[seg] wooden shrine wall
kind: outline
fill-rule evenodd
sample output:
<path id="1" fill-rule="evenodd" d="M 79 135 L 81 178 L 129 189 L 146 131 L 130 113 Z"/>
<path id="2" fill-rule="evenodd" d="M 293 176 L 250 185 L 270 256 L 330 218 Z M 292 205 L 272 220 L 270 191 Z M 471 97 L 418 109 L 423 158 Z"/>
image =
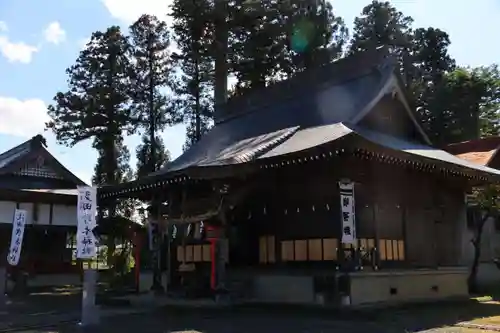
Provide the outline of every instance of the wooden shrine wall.
<path id="1" fill-rule="evenodd" d="M 313 171 L 296 169 L 270 175 L 264 189 L 250 200 L 248 216 L 238 223 L 248 223 L 258 236 L 259 264 L 269 264 L 280 262 L 337 260 L 335 250 L 340 244 L 340 221 L 338 180 L 345 178 L 355 181 L 356 219 L 358 246 L 366 248 L 378 247 L 382 264 L 424 267 L 431 267 L 458 264 L 460 243 L 459 225 L 463 190 L 453 180 L 437 178 L 433 175 L 409 171 L 393 166 L 357 161 L 346 161 L 342 164 L 317 166 Z"/>
<path id="2" fill-rule="evenodd" d="M 337 260 L 337 249 L 340 245 L 340 201 L 338 180 L 349 179 L 355 182 L 356 223 L 358 246 L 365 249 L 377 248 L 382 267 L 433 267 L 459 264 L 460 250 L 460 225 L 464 190 L 459 180 L 441 178 L 436 175 L 407 170 L 397 166 L 346 158 L 291 166 L 286 168 L 265 170 L 248 182 L 259 182 L 259 189 L 255 191 L 230 213 L 229 248 L 229 265 L 270 265 L 297 262 L 312 262 L 330 267 L 329 263 Z M 178 261 L 206 262 L 210 260 L 207 241 L 187 241 L 177 254 Z M 179 245 L 180 237 L 175 245 Z"/>

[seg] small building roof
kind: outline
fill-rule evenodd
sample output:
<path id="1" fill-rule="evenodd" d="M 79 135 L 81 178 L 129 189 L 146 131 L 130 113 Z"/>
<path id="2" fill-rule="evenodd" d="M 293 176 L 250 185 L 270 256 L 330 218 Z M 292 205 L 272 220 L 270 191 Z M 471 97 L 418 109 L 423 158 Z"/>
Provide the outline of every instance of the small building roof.
<path id="1" fill-rule="evenodd" d="M 491 165 L 500 147 L 500 137 L 496 136 L 466 141 L 447 145 L 444 149 L 450 153 L 460 158 L 476 164 L 487 166 L 494 168 L 499 168 L 500 165 Z"/>
<path id="2" fill-rule="evenodd" d="M 60 163 L 46 148 L 45 140 L 42 135 L 38 135 L 0 154 L 0 175 L 11 175 L 17 173 L 30 162 L 39 160 L 43 164 L 49 166 L 52 171 L 59 177 L 75 185 L 85 185 L 85 183 Z M 39 182 L 36 184 L 27 184 L 31 181 L 23 181 L 15 180 L 13 185 L 7 179 L 0 184 L 0 188 L 5 187 L 12 187 L 12 185 L 19 189 L 29 187 L 41 188 Z"/>

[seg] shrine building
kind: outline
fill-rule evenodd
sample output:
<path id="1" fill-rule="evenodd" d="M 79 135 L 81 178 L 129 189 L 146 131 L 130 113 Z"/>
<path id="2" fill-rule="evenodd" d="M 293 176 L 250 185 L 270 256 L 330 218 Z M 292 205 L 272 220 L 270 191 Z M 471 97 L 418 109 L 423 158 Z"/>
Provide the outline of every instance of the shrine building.
<path id="1" fill-rule="evenodd" d="M 2 265 L 7 265 L 6 258 L 11 239 L 13 214 L 16 208 L 26 210 L 27 214 L 26 226 L 23 239 L 23 244 L 18 268 L 25 270 L 30 274 L 28 284 L 32 285 L 43 284 L 70 284 L 79 280 L 79 269 L 74 260 L 73 255 L 76 245 L 75 239 L 77 222 L 76 215 L 77 196 L 76 187 L 85 183 L 68 170 L 46 149 L 45 140 L 40 134 L 5 152 L 0 155 L 0 243 L 2 247 Z"/>
<path id="2" fill-rule="evenodd" d="M 320 68 L 299 73 L 290 79 L 231 99 L 217 110 L 214 127 L 182 155 L 153 174 L 129 183 L 99 188 L 100 205 L 117 198 L 136 198 L 164 203 L 153 218 L 159 221 L 169 239 L 163 260 L 169 269 L 169 290 L 183 290 L 188 297 L 204 297 L 211 288 L 248 301 L 287 303 L 329 303 L 341 306 L 353 306 L 386 302 L 405 302 L 467 296 L 468 263 L 463 260 L 463 239 L 467 234 L 465 197 L 471 187 L 500 181 L 500 171 L 467 161 L 434 147 L 420 125 L 394 59 L 384 47 L 347 57 Z"/>

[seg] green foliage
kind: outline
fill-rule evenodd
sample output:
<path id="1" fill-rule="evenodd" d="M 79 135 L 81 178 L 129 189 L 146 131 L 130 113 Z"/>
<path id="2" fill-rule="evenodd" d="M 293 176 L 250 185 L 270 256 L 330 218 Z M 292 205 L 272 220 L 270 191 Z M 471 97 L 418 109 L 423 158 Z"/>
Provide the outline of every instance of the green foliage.
<path id="1" fill-rule="evenodd" d="M 187 123 L 187 136 L 185 148 L 198 141 L 201 137 L 210 127 L 214 109 L 213 104 L 213 87 L 214 57 L 213 40 L 214 36 L 213 7 L 212 3 L 207 0 L 187 1 L 175 0 L 171 7 L 173 19 L 173 30 L 175 34 L 175 41 L 180 51 L 172 56 L 179 71 L 175 89 L 176 99 L 176 109 L 182 117 L 184 123 Z"/>
<path id="2" fill-rule="evenodd" d="M 67 69 L 69 90 L 63 93 L 59 91 L 54 98 L 54 103 L 48 107 L 48 113 L 51 119 L 47 124 L 47 128 L 52 130 L 55 134 L 58 142 L 71 146 L 87 139 L 93 138 L 93 147 L 99 151 L 99 159 L 93 182 L 99 184 L 115 184 L 123 171 L 123 159 L 127 159 L 127 154 L 123 155 L 122 134 L 124 130 L 133 131 L 133 124 L 128 104 L 130 100 L 128 92 L 130 84 L 130 45 L 127 38 L 123 36 L 118 26 L 109 27 L 105 32 L 96 32 L 92 34 L 91 40 L 81 52 L 74 65 Z"/>
<path id="3" fill-rule="evenodd" d="M 59 143 L 71 146 L 90 138 L 94 138 L 104 143 L 108 136 L 115 138 L 121 135 L 123 130 L 131 129 L 130 118 L 130 111 L 126 106 L 129 101 L 128 90 L 130 83 L 130 63 L 129 59 L 130 46 L 126 37 L 122 35 L 119 27 L 113 26 L 102 32 L 93 33 L 90 41 L 85 49 L 80 52 L 75 64 L 66 70 L 68 77 L 68 92 L 58 92 L 53 99 L 54 103 L 48 107 L 48 113 L 51 119 L 47 124 L 47 128 L 53 131 Z"/>
<path id="4" fill-rule="evenodd" d="M 229 48 L 233 52 L 229 54 L 230 70 L 236 78 L 235 94 L 242 94 L 251 89 L 262 88 L 269 84 L 292 76 L 298 71 L 323 65 L 340 56 L 348 40 L 348 31 L 342 19 L 334 15 L 331 4 L 327 2 L 306 2 L 298 0 L 286 1 L 248 1 L 238 0 L 231 3 Z"/>
<path id="5" fill-rule="evenodd" d="M 173 82 L 172 64 L 170 56 L 170 34 L 166 22 L 158 20 L 154 15 L 142 15 L 135 23 L 130 26 L 130 31 L 132 43 L 134 70 L 132 74 L 132 85 L 131 94 L 133 115 L 138 122 L 140 129 L 144 130 L 143 144 L 138 149 L 137 156 L 139 160 L 138 175 L 144 175 L 158 170 L 165 161 L 167 153 L 157 133 L 165 129 L 167 125 L 176 122 L 175 110 L 168 98 L 162 91 L 171 91 Z"/>
<path id="6" fill-rule="evenodd" d="M 136 151 L 137 164 L 136 171 L 138 178 L 146 176 L 151 173 L 151 170 L 158 170 L 166 163 L 170 161 L 170 155 L 169 151 L 165 147 L 162 138 L 158 136 L 156 138 L 156 143 L 153 148 L 149 136 L 144 135 L 142 138 L 142 142 L 137 146 Z M 152 158 L 153 154 L 155 156 Z M 151 164 L 155 163 L 155 165 Z"/>
<path id="7" fill-rule="evenodd" d="M 480 105 L 480 115 L 479 124 L 481 137 L 499 135 L 500 133 L 499 115 L 500 105 L 500 72 L 497 64 L 486 67 L 480 67 L 472 70 L 475 76 L 482 82 L 483 82 L 484 92 Z"/>
<path id="8" fill-rule="evenodd" d="M 403 75 L 408 75 L 413 72 L 412 61 L 410 55 L 413 47 L 412 40 L 413 40 L 412 27 L 413 19 L 399 11 L 389 2 L 373 1 L 362 9 L 361 15 L 354 20 L 353 34 L 350 47 L 350 54 L 373 49 L 380 46 L 388 46 L 391 50 L 398 58 Z M 408 76 L 407 81 L 412 79 Z"/>
<path id="9" fill-rule="evenodd" d="M 436 86 L 430 87 L 423 99 L 425 107 L 419 109 L 421 117 L 425 116 L 424 127 L 434 143 L 439 145 L 475 139 L 486 135 L 498 135 L 498 89 L 500 81 L 495 72 L 487 69 L 477 69 L 459 68 L 451 72 L 444 74 Z"/>
<path id="10" fill-rule="evenodd" d="M 475 203 L 483 213 L 483 222 L 488 218 L 496 214 L 500 209 L 500 186 L 496 185 L 486 185 L 488 186 L 477 187 L 473 188 L 471 196 L 473 203 Z"/>
<path id="11" fill-rule="evenodd" d="M 350 51 L 352 53 L 372 49 L 381 45 L 389 46 L 393 53 L 397 55 L 405 83 L 412 94 L 413 104 L 416 108 L 418 117 L 425 131 L 433 143 L 438 146 L 449 143 L 479 138 L 481 136 L 498 134 L 498 121 L 499 81 L 498 68 L 494 66 L 474 69 L 456 68 L 455 60 L 449 55 L 448 49 L 451 42 L 447 33 L 437 28 L 430 27 L 413 29 L 413 19 L 399 11 L 389 2 L 373 1 L 363 9 L 361 16 L 355 19 Z"/>

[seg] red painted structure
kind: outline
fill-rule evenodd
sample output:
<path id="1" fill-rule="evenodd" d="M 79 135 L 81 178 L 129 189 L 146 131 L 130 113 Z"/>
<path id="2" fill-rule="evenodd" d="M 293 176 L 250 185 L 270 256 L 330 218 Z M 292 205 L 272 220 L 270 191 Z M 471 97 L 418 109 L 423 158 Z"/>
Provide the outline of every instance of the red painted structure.
<path id="1" fill-rule="evenodd" d="M 216 289 L 216 260 L 215 255 L 216 255 L 215 251 L 216 243 L 219 240 L 220 236 L 220 230 L 219 226 L 207 225 L 206 230 L 206 238 L 210 243 L 210 252 L 211 264 L 210 283 L 211 289 L 214 290 Z"/>

